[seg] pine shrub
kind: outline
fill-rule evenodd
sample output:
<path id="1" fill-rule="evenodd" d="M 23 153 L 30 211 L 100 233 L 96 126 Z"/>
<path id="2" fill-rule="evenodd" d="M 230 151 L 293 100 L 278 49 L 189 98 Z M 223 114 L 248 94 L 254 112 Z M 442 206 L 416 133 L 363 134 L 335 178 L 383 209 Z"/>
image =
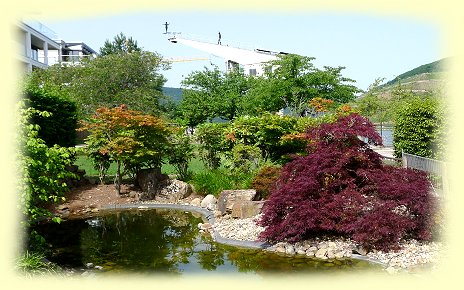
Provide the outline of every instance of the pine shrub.
<path id="1" fill-rule="evenodd" d="M 430 193 L 430 184 L 425 173 L 412 170 L 383 165 L 380 156 L 369 148 L 359 137 L 367 138 L 372 144 L 381 144 L 381 139 L 372 123 L 365 118 L 356 114 L 341 117 L 333 124 L 323 124 L 315 128 L 309 128 L 306 135 L 309 140 L 308 155 L 298 157 L 284 166 L 276 186 L 273 190 L 263 210 L 262 225 L 266 227 L 260 238 L 271 242 L 284 241 L 294 242 L 321 235 L 333 235 L 349 237 L 365 247 L 383 250 L 395 248 L 401 239 L 414 238 L 421 240 L 431 239 L 435 198 Z"/>

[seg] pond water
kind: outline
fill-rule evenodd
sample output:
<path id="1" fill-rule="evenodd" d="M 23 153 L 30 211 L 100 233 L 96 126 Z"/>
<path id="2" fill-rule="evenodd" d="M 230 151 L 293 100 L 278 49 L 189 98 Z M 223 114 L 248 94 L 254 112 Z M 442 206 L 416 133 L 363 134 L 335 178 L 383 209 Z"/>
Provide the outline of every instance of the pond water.
<path id="1" fill-rule="evenodd" d="M 392 147 L 393 145 L 393 126 L 388 126 L 383 125 L 382 128 L 380 125 L 376 125 L 376 130 L 382 138 L 383 145 L 387 147 Z"/>
<path id="2" fill-rule="evenodd" d="M 84 268 L 86 263 L 92 263 L 103 267 L 102 274 L 117 272 L 187 274 L 217 274 L 242 273 L 256 274 L 285 273 L 318 273 L 375 270 L 380 270 L 380 266 L 359 260 L 325 260 L 313 259 L 302 256 L 288 257 L 280 254 L 219 244 L 213 241 L 209 235 L 199 233 L 197 226 L 203 219 L 198 215 L 177 210 L 160 209 L 136 210 L 113 211 L 102 216 L 85 219 L 64 221 L 60 224 L 41 224 L 37 229 L 51 245 L 49 260 L 65 267 L 74 268 Z"/>

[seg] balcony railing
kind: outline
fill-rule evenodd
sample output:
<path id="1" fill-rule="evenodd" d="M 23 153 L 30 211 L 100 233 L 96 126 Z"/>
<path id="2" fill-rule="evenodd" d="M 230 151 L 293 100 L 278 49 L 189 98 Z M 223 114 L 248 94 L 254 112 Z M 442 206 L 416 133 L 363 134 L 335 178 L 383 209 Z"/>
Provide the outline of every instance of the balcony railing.
<path id="1" fill-rule="evenodd" d="M 57 56 L 48 56 L 48 65 L 53 65 L 57 63 L 59 63 L 69 65 L 73 65 L 81 63 L 82 59 L 87 58 L 93 59 L 95 57 L 92 55 L 63 55 L 62 54 L 61 59 Z M 34 57 L 32 58 L 42 63 L 45 63 L 45 59 L 44 55 L 39 57 L 35 56 L 35 59 Z"/>

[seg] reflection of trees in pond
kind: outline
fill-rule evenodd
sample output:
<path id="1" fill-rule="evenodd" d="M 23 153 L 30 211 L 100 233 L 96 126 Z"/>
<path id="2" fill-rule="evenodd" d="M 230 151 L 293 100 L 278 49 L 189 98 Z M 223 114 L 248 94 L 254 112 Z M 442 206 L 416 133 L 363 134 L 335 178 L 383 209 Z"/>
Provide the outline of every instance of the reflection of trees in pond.
<path id="1" fill-rule="evenodd" d="M 211 239 L 210 237 L 201 236 L 201 241 L 205 246 L 206 248 L 197 252 L 196 257 L 198 261 L 202 268 L 209 271 L 216 270 L 217 267 L 224 264 L 224 256 L 225 250 Z"/>
<path id="2" fill-rule="evenodd" d="M 83 262 L 103 263 L 107 261 L 119 268 L 123 268 L 128 270 L 143 269 L 161 271 L 178 272 L 178 263 L 188 263 L 188 257 L 192 255 L 197 221 L 193 217 L 182 212 L 165 210 L 161 211 L 124 211 L 98 218 L 99 222 L 96 226 L 85 228 L 81 234 L 81 247 L 83 255 Z"/>
<path id="3" fill-rule="evenodd" d="M 244 272 L 255 271 L 260 269 L 263 256 L 262 255 L 262 251 L 253 250 L 237 248 L 233 247 L 227 247 L 228 253 L 227 257 L 232 264 L 236 266 L 239 272 Z"/>

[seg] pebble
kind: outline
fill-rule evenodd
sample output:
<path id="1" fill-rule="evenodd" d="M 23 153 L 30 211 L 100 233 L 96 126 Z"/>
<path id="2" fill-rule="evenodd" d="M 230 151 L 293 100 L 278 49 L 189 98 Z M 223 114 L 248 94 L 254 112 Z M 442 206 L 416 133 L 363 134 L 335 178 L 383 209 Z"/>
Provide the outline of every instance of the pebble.
<path id="1" fill-rule="evenodd" d="M 273 245 L 265 250 L 292 255 L 299 254 L 318 258 L 324 260 L 342 259 L 351 258 L 353 251 L 362 253 L 365 257 L 382 263 L 388 273 L 396 273 L 403 270 L 411 269 L 419 265 L 428 264 L 434 264 L 438 261 L 442 248 L 441 243 L 435 242 L 421 242 L 414 240 L 404 241 L 401 245 L 401 250 L 386 253 L 381 251 L 375 251 L 368 252 L 349 239 L 340 239 L 333 240 L 325 240 L 319 239 L 309 240 L 293 244 L 282 242 Z M 247 241 L 257 241 L 264 228 L 257 224 L 262 215 L 261 214 L 254 217 L 243 219 L 234 219 L 230 217 L 218 217 L 212 227 L 221 236 L 238 240 Z"/>
<path id="2" fill-rule="evenodd" d="M 414 240 L 402 241 L 400 250 L 388 252 L 376 251 L 367 252 L 361 247 L 349 239 L 338 238 L 336 239 L 328 239 L 317 238 L 292 244 L 284 242 L 277 243 L 265 249 L 267 251 L 271 251 L 288 255 L 303 254 L 309 257 L 314 257 L 324 260 L 331 260 L 351 258 L 353 253 L 360 253 L 368 259 L 382 263 L 388 273 L 392 274 L 411 269 L 417 266 L 427 264 L 432 266 L 438 262 L 441 254 L 443 253 L 443 245 L 438 242 L 421 242 Z M 265 230 L 258 223 L 262 216 L 262 213 L 251 218 L 239 219 L 232 218 L 230 215 L 216 216 L 216 220 L 207 231 L 211 229 L 221 236 L 227 238 L 244 241 L 259 241 L 259 235 Z M 205 230 L 199 226 L 201 232 L 205 232 Z"/>

